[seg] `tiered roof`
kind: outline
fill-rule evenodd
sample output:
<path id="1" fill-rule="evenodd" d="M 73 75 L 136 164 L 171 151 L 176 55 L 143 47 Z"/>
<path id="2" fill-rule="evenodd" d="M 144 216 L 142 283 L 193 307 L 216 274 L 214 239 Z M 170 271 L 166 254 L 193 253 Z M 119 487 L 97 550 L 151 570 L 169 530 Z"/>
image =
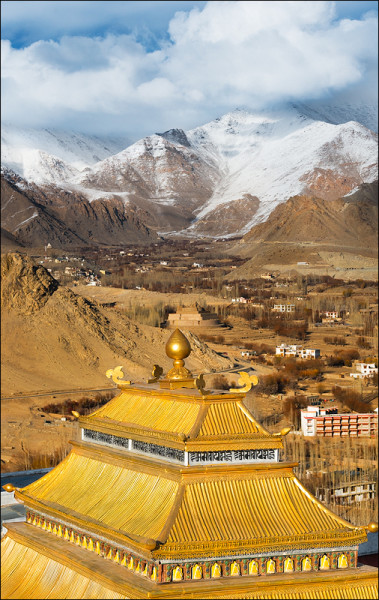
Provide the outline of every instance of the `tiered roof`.
<path id="1" fill-rule="evenodd" d="M 241 373 L 242 391 L 210 393 L 205 390 L 203 378 L 194 379 L 184 366 L 186 351 L 180 352 L 180 332 L 175 332 L 170 339 L 179 340 L 179 350 L 168 354 L 176 359 L 170 377 L 160 381 L 158 367 L 152 384 L 135 386 L 119 380 L 119 369 L 112 374 L 122 392 L 118 396 L 90 415 L 79 419 L 83 440 L 73 443 L 72 451 L 58 466 L 42 478 L 15 493 L 16 498 L 27 506 L 27 524 L 11 526 L 4 542 L 3 573 L 6 577 L 4 598 L 109 598 L 167 597 L 304 598 L 305 587 L 314 590 L 313 598 L 321 597 L 318 590 L 334 590 L 333 598 L 374 597 L 370 589 L 377 571 L 355 569 L 357 545 L 366 540 L 365 528 L 352 525 L 331 512 L 304 488 L 293 472 L 294 463 L 279 462 L 278 452 L 283 447 L 281 434 L 271 434 L 261 426 L 243 404 L 243 399 L 254 379 Z M 345 578 L 351 576 L 355 584 L 347 587 L 340 579 L 339 571 L 320 572 L 318 564 L 325 559 L 332 569 L 340 564 L 346 567 Z M 306 567 L 309 573 L 296 572 Z M 301 597 L 294 589 L 303 589 Z"/>

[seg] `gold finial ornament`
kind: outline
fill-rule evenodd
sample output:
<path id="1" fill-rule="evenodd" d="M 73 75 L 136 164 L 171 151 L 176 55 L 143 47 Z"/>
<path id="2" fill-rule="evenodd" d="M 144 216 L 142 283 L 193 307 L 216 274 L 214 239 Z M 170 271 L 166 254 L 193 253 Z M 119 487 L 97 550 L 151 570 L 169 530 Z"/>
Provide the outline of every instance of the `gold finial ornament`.
<path id="1" fill-rule="evenodd" d="M 80 417 L 80 413 L 77 411 L 71 411 L 72 414 L 75 418 L 79 418 Z"/>
<path id="2" fill-rule="evenodd" d="M 167 356 L 173 359 L 174 363 L 173 367 L 168 372 L 165 379 L 160 381 L 160 387 L 165 388 L 174 389 L 183 387 L 190 388 L 195 388 L 195 381 L 191 373 L 184 365 L 184 359 L 188 357 L 191 352 L 191 347 L 189 342 L 182 332 L 177 328 L 171 335 L 166 344 L 165 348 Z"/>
<path id="3" fill-rule="evenodd" d="M 188 369 L 184 367 L 184 358 L 187 358 L 191 352 L 191 347 L 187 339 L 179 329 L 176 329 L 167 342 L 165 347 L 167 356 L 174 360 L 174 366 L 167 374 L 167 379 L 175 379 L 175 380 L 191 378 L 191 373 Z"/>
<path id="4" fill-rule="evenodd" d="M 376 533 L 377 532 L 379 527 L 377 522 L 370 522 L 366 528 L 369 532 L 374 533 Z"/>
<path id="5" fill-rule="evenodd" d="M 240 378 L 237 383 L 242 386 L 244 387 L 239 388 L 231 388 L 229 391 L 233 393 L 237 392 L 240 393 L 247 393 L 251 388 L 254 384 L 254 386 L 258 384 L 258 377 L 255 375 L 250 375 L 246 372 L 239 372 Z"/>
<path id="6" fill-rule="evenodd" d="M 280 431 L 280 432 L 272 434 L 273 436 L 278 437 L 284 437 L 291 431 L 292 427 L 292 426 L 284 428 Z"/>

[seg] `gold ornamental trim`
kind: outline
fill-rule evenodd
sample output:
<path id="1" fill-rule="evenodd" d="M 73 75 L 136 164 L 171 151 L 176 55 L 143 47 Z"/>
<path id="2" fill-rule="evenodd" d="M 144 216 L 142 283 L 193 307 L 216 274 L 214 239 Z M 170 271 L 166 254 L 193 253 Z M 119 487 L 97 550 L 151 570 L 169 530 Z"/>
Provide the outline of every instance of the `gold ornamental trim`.
<path id="1" fill-rule="evenodd" d="M 235 540 L 207 542 L 166 543 L 156 550 L 152 550 L 152 556 L 157 559 L 194 558 L 200 557 L 204 558 L 212 556 L 221 556 L 250 554 L 262 552 L 274 552 L 290 550 L 293 551 L 307 549 L 331 547 L 349 547 L 357 545 L 367 540 L 366 536 L 353 532 L 327 533 L 317 532 L 315 533 L 284 537 L 280 539 L 273 537 L 259 540 L 259 543 L 254 543 L 254 540 Z"/>
<path id="2" fill-rule="evenodd" d="M 191 439 L 186 438 L 185 434 L 177 433 L 172 433 L 145 428 L 131 424 L 122 424 L 119 422 L 97 418 L 81 417 L 79 420 L 79 427 L 109 434 L 118 435 L 149 443 L 152 439 L 161 441 L 163 445 L 169 445 L 174 448 L 189 451 L 233 450 L 266 449 L 282 449 L 283 445 L 281 439 L 277 437 L 269 437 L 263 434 L 255 434 L 251 433 L 230 435 L 226 436 L 210 436 Z M 193 430 L 196 435 L 196 429 L 201 427 L 202 421 L 198 420 L 194 425 Z M 199 420 L 202 415 L 199 414 Z"/>
<path id="3" fill-rule="evenodd" d="M 135 425 L 131 423 L 122 423 L 118 421 L 113 421 L 109 419 L 86 417 L 81 417 L 79 421 L 79 427 L 91 429 L 99 432 L 117 435 L 117 434 L 141 441 L 151 442 L 153 438 L 159 440 L 170 442 L 171 446 L 180 449 L 184 450 L 184 445 L 181 437 L 185 437 L 184 434 L 178 433 L 171 433 L 167 431 L 161 431 Z"/>
<path id="4" fill-rule="evenodd" d="M 283 448 L 282 441 L 278 438 L 259 437 L 254 434 L 243 434 L 239 436 L 231 436 L 220 438 L 198 438 L 194 440 L 187 440 L 185 444 L 185 450 L 192 452 L 200 451 L 199 452 L 223 450 L 248 450 L 271 449 L 279 450 Z"/>

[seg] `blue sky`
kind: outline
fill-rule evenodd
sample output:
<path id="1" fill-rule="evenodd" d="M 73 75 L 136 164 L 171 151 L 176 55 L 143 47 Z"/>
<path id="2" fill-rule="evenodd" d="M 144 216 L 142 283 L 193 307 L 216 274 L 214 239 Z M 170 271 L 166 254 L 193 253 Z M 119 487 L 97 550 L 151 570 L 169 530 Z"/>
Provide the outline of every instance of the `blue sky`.
<path id="1" fill-rule="evenodd" d="M 2 3 L 2 99 L 3 119 L 19 126 L 68 128 L 102 134 L 124 133 L 134 138 L 172 127 L 192 128 L 240 105 L 255 110 L 283 101 L 331 100 L 375 102 L 377 85 L 377 2 L 330 1 L 209 1 L 32 1 L 6 0 Z"/>

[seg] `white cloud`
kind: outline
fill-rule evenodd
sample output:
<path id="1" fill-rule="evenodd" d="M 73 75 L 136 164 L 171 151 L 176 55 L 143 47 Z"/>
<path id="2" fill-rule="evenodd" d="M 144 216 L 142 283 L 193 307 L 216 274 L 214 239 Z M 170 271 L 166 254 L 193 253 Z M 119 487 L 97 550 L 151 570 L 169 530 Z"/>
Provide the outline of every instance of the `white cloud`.
<path id="1" fill-rule="evenodd" d="M 67 36 L 57 41 L 38 41 L 22 49 L 13 49 L 8 41 L 2 42 L 2 103 L 4 120 L 20 125 L 73 127 L 92 132 L 122 131 L 136 137 L 175 126 L 189 128 L 242 104 L 255 109 L 282 100 L 308 100 L 343 91 L 359 83 L 367 90 L 377 85 L 367 77 L 372 77 L 377 60 L 376 46 L 373 42 L 377 37 L 377 17 L 368 15 L 361 20 L 336 20 L 334 2 L 308 1 L 299 2 L 271 1 L 209 1 L 203 9 L 177 13 L 170 23 L 169 30 L 172 42 L 163 44 L 160 50 L 149 52 L 130 35 L 109 35 L 98 38 Z"/>

